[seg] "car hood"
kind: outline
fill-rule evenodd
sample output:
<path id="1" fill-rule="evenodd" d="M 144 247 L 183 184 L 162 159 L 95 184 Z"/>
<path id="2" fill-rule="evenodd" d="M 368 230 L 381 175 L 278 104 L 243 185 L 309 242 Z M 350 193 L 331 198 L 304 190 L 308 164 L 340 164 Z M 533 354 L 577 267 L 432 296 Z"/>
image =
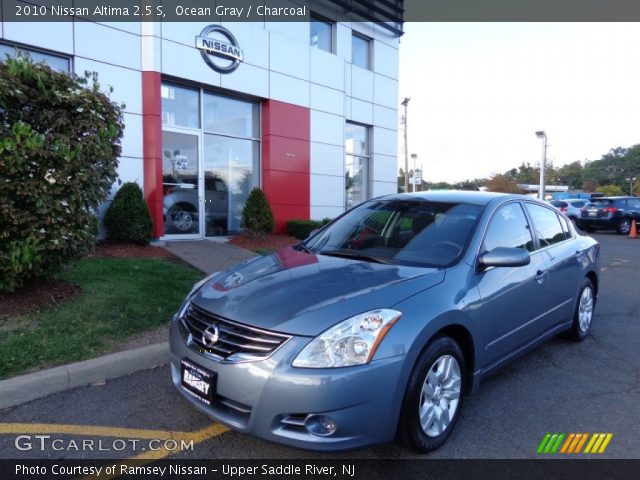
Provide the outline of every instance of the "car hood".
<path id="1" fill-rule="evenodd" d="M 387 308 L 421 291 L 440 283 L 444 278 L 445 271 L 441 269 L 378 264 L 369 262 L 307 253 L 288 248 L 269 255 L 256 258 L 215 275 L 200 288 L 190 299 L 194 304 L 220 317 L 257 327 L 296 335 L 315 336 L 342 320 L 374 308 Z"/>

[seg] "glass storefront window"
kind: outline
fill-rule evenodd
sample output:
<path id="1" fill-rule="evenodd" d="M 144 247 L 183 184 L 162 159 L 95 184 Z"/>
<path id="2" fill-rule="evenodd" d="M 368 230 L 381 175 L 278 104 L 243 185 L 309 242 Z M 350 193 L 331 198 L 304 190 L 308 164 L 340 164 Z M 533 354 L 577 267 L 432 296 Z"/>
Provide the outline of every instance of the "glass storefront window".
<path id="1" fill-rule="evenodd" d="M 333 24 L 317 17 L 312 16 L 310 24 L 310 46 L 318 48 L 331 53 L 333 49 L 332 50 Z"/>
<path id="2" fill-rule="evenodd" d="M 368 199 L 369 171 L 369 129 L 365 126 L 352 123 L 347 123 L 345 129 L 345 207 L 348 209 Z"/>
<path id="3" fill-rule="evenodd" d="M 205 134 L 204 139 L 205 202 L 206 235 L 218 235 L 225 234 L 229 231 L 236 231 L 240 230 L 243 209 L 250 191 L 255 187 L 259 186 L 259 142 L 255 141 L 210 134 Z"/>
<path id="4" fill-rule="evenodd" d="M 247 100 L 167 83 L 162 83 L 163 124 L 163 186 L 166 235 L 185 234 L 193 237 L 223 235 L 240 230 L 243 210 L 250 191 L 260 185 L 260 103 Z M 202 113 L 198 108 L 202 101 Z"/>
<path id="5" fill-rule="evenodd" d="M 199 94 L 198 90 L 166 83 L 163 83 L 161 87 L 162 109 L 162 116 L 163 124 L 169 126 L 175 126 L 191 128 L 200 128 L 200 115 Z"/>
<path id="6" fill-rule="evenodd" d="M 352 64 L 360 67 L 366 69 L 370 69 L 370 39 L 360 35 L 354 34 L 352 36 Z"/>
<path id="7" fill-rule="evenodd" d="M 14 57 L 17 55 L 15 54 L 29 56 L 34 63 L 45 63 L 54 70 L 68 73 L 70 70 L 70 62 L 69 58 L 64 57 L 22 47 L 0 43 L 0 60 L 4 60 L 7 56 Z"/>
<path id="8" fill-rule="evenodd" d="M 224 96 L 205 93 L 203 109 L 204 111 L 204 130 L 208 132 L 226 135 L 253 138 L 258 138 L 260 129 L 259 124 L 260 117 L 259 112 L 259 104 L 253 102 L 230 98 Z"/>

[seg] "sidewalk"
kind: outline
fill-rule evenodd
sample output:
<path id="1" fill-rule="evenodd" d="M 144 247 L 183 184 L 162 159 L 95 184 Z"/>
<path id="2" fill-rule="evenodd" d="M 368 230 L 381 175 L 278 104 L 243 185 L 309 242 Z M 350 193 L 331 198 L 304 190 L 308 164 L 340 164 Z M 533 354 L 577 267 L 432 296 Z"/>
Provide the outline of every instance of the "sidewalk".
<path id="1" fill-rule="evenodd" d="M 232 245 L 213 240 L 197 240 L 195 241 L 174 241 L 166 242 L 162 247 L 191 265 L 207 274 L 224 270 L 236 264 L 257 256 L 255 252 L 236 247 Z"/>
<path id="2" fill-rule="evenodd" d="M 131 374 L 143 370 L 166 364 L 168 360 L 169 351 L 168 342 L 162 342 L 143 347 L 117 352 L 81 362 L 55 367 L 29 374 L 0 381 L 0 409 L 7 408 L 63 391 Z M 207 274 L 220 271 L 256 256 L 254 252 L 236 247 L 220 241 L 200 240 L 196 241 L 171 241 L 161 246 L 189 264 Z"/>

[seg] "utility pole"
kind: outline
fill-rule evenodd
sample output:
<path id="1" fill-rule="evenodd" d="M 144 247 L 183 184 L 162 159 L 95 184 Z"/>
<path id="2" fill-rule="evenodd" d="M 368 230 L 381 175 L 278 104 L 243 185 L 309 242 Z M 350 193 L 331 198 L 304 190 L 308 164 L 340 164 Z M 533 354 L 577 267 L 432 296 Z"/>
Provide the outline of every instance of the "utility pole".
<path id="1" fill-rule="evenodd" d="M 545 131 L 537 131 L 536 136 L 543 139 L 543 144 L 541 165 L 540 172 L 539 199 L 544 202 L 545 199 L 545 172 L 546 168 L 547 148 L 547 137 Z"/>
<path id="2" fill-rule="evenodd" d="M 418 179 L 417 175 L 416 164 L 417 154 L 413 153 L 415 154 L 411 154 L 411 157 L 413 161 L 413 187 L 412 191 L 415 192 L 418 190 L 416 188 L 417 184 L 417 179 Z"/>
<path id="3" fill-rule="evenodd" d="M 404 130 L 404 149 L 405 171 L 405 193 L 409 192 L 408 154 L 407 129 L 408 124 L 407 119 L 407 107 L 411 97 L 405 97 L 401 104 L 404 106 L 404 114 L 403 118 Z"/>
<path id="4" fill-rule="evenodd" d="M 630 178 L 626 178 L 626 180 L 630 182 L 630 185 L 629 196 L 633 196 L 633 184 L 636 180 L 636 177 L 632 177 Z"/>

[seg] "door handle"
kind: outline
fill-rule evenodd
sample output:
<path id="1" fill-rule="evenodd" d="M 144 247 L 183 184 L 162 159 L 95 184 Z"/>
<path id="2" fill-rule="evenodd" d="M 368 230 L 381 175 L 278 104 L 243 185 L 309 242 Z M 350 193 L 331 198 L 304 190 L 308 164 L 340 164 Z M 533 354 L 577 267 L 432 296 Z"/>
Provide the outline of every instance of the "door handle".
<path id="1" fill-rule="evenodd" d="M 541 285 L 544 281 L 544 276 L 546 272 L 546 270 L 539 270 L 541 269 L 537 270 L 535 278 L 537 283 Z"/>

